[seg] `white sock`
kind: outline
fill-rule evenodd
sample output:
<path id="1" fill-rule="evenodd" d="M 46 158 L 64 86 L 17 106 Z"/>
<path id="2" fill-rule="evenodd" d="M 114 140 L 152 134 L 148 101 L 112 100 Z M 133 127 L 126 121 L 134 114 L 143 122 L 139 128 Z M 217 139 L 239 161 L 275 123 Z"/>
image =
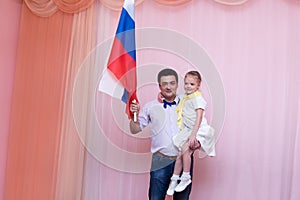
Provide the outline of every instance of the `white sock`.
<path id="1" fill-rule="evenodd" d="M 171 178 L 172 181 L 176 181 L 180 179 L 179 175 L 173 174 Z"/>
<path id="2" fill-rule="evenodd" d="M 183 172 L 181 177 L 188 178 L 190 178 L 190 172 Z"/>

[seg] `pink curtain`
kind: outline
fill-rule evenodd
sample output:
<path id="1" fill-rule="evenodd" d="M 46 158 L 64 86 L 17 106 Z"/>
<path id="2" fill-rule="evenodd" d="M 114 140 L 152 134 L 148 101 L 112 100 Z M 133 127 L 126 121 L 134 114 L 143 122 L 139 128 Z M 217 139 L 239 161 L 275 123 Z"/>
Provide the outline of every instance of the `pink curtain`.
<path id="1" fill-rule="evenodd" d="M 0 105 L 1 109 L 0 116 L 0 198 L 1 200 L 4 192 L 5 172 L 6 168 L 7 150 L 7 145 L 9 133 L 9 126 L 11 106 L 13 86 L 15 67 L 17 50 L 17 46 L 19 25 L 19 20 L 21 8 L 21 4 L 19 4 L 13 1 L 5 0 L 0 2 L 0 25 L 1 23 L 0 40 L 1 45 L 0 52 L 0 88 L 1 92 L 0 99 Z"/>
<path id="2" fill-rule="evenodd" d="M 198 69 L 203 75 L 202 91 L 208 102 L 207 117 L 218 133 L 217 147 L 217 156 L 213 158 L 195 158 L 194 177 L 191 199 L 219 199 L 298 200 L 300 196 L 300 161 L 299 157 L 300 147 L 299 131 L 300 125 L 299 61 L 297 53 L 300 49 L 300 28 L 299 1 L 293 0 L 264 1 L 222 0 L 207 1 L 189 0 L 168 1 L 162 0 L 141 0 L 136 7 L 138 81 L 138 95 L 142 105 L 147 101 L 156 97 L 158 90 L 156 83 L 156 72 L 164 66 L 174 67 L 180 74 L 180 94 L 182 90 L 182 75 L 190 69 Z M 1 121 L 7 128 L 3 130 L 9 135 L 9 142 L 1 139 L 1 147 L 8 147 L 4 186 L 4 199 L 129 199 L 146 199 L 149 181 L 150 143 L 147 129 L 137 136 L 130 135 L 124 105 L 97 90 L 117 25 L 122 1 L 114 0 L 40 1 L 26 0 L 22 7 L 17 60 L 9 131 L 7 117 Z M 1 68 L 1 74 L 9 72 Z M 6 165 L 1 164 L 3 173 Z M 9 106 L 8 99 L 3 103 Z"/>
<path id="3" fill-rule="evenodd" d="M 10 126 L 5 186 L 4 199 L 54 199 L 55 195 L 55 188 L 57 180 L 57 169 L 59 154 L 60 137 L 63 95 L 65 88 L 64 81 L 67 74 L 66 68 L 69 52 L 71 31 L 73 16 L 63 13 L 57 12 L 50 18 L 42 18 L 32 14 L 24 4 L 22 8 L 17 62 L 16 67 Z"/>

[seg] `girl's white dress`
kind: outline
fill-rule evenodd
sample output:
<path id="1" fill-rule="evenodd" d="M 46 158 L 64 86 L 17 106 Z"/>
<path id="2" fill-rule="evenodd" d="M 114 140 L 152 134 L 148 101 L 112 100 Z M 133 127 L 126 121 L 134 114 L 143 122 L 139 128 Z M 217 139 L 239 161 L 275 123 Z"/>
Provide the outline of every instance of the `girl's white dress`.
<path id="1" fill-rule="evenodd" d="M 190 99 L 188 99 L 183 103 L 182 112 L 182 123 L 180 132 L 176 134 L 173 138 L 173 142 L 176 147 L 180 150 L 182 146 L 187 140 L 191 133 L 195 123 L 196 117 L 196 109 L 202 108 L 204 111 L 207 104 L 202 95 L 201 96 L 197 96 Z M 200 142 L 201 146 L 199 155 L 200 157 L 204 157 L 207 155 L 211 156 L 215 156 L 215 140 L 214 129 L 208 124 L 206 119 L 205 116 L 205 112 L 203 112 L 202 120 L 198 131 L 196 137 L 199 142 Z"/>

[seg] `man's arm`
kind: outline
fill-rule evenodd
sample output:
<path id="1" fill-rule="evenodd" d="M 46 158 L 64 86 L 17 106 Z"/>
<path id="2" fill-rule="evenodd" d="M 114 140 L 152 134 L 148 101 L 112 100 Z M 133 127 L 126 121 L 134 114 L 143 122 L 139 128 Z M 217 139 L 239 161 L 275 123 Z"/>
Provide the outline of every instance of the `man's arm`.
<path id="1" fill-rule="evenodd" d="M 132 134 L 136 134 L 141 131 L 141 129 L 138 122 L 134 122 L 133 120 L 130 120 L 130 131 Z"/>

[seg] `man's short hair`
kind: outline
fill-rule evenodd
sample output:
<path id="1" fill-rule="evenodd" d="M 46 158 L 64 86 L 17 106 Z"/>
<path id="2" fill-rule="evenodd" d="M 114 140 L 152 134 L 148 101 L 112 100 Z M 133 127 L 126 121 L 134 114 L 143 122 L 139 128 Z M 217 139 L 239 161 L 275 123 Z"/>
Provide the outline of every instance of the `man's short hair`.
<path id="1" fill-rule="evenodd" d="M 178 75 L 176 71 L 172 69 L 168 68 L 166 68 L 162 70 L 158 73 L 157 79 L 158 83 L 160 83 L 161 77 L 164 76 L 175 76 L 176 81 L 178 84 Z"/>

